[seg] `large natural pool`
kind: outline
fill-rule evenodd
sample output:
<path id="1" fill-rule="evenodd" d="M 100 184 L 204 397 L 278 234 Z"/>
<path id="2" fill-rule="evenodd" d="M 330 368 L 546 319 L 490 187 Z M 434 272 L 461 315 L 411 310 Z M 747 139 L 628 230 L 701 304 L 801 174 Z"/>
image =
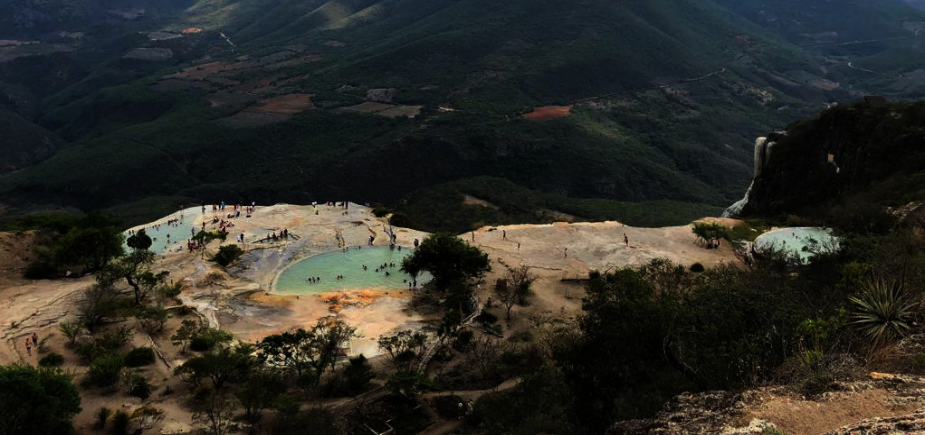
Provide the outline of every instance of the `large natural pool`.
<path id="1" fill-rule="evenodd" d="M 346 290 L 366 289 L 371 290 L 387 290 L 408 289 L 412 278 L 399 270 L 403 259 L 411 254 L 410 249 L 394 250 L 387 247 L 365 247 L 358 249 L 354 247 L 346 251 L 333 251 L 308 257 L 294 263 L 283 270 L 277 277 L 273 285 L 274 292 L 285 294 L 307 294 Z M 431 276 L 425 273 L 417 277 L 418 286 L 430 280 Z M 309 281 L 311 277 L 321 278 L 315 282 Z M 392 265 L 381 269 L 381 265 Z"/>
<path id="2" fill-rule="evenodd" d="M 193 207 L 175 213 L 156 222 L 161 222 L 144 226 L 146 234 L 152 238 L 152 244 L 149 250 L 156 253 L 164 253 L 170 251 L 178 251 L 186 248 L 187 239 L 200 230 L 193 223 L 202 215 L 200 207 Z M 131 236 L 128 230 L 124 232 L 126 239 Z M 175 221 L 167 225 L 167 221 Z M 135 227 L 136 231 L 142 227 Z M 126 243 L 125 250 L 129 250 Z"/>
<path id="3" fill-rule="evenodd" d="M 800 260 L 805 263 L 817 252 L 827 252 L 839 249 L 838 238 L 832 235 L 830 229 L 815 227 L 795 227 L 774 230 L 761 235 L 755 241 L 755 245 L 758 250 L 771 248 L 784 251 L 799 256 Z"/>

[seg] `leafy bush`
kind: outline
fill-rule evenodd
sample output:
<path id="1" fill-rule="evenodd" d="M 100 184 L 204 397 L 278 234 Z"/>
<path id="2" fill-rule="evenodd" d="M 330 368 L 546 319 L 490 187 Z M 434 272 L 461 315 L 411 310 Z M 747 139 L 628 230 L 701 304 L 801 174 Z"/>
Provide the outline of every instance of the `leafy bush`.
<path id="1" fill-rule="evenodd" d="M 137 318 L 142 329 L 150 335 L 154 335 L 163 331 L 164 325 L 169 317 L 166 309 L 162 307 L 145 305 L 137 307 L 134 314 L 136 318 Z"/>
<path id="2" fill-rule="evenodd" d="M 375 204 L 372 210 L 372 212 L 375 216 L 380 218 L 385 216 L 392 212 L 389 208 L 386 207 L 381 204 Z"/>
<path id="3" fill-rule="evenodd" d="M 497 316 L 487 311 L 483 311 L 480 315 L 475 318 L 475 320 L 487 326 L 496 323 L 498 319 Z"/>
<path id="4" fill-rule="evenodd" d="M 74 433 L 71 423 L 72 417 L 81 411 L 80 396 L 69 375 L 58 370 L 11 364 L 12 365 L 0 365 L 0 432 L 7 434 L 67 434 Z"/>
<path id="5" fill-rule="evenodd" d="M 176 283 L 171 285 L 165 285 L 162 287 L 164 296 L 168 298 L 174 298 L 178 296 L 182 292 L 183 286 L 181 282 Z"/>
<path id="6" fill-rule="evenodd" d="M 124 360 L 127 367 L 138 367 L 154 363 L 155 359 L 155 351 L 150 347 L 139 347 L 133 349 L 125 356 Z"/>
<path id="7" fill-rule="evenodd" d="M 218 252 L 213 256 L 212 261 L 213 261 L 224 267 L 229 265 L 240 258 L 245 253 L 242 249 L 236 245 L 232 244 L 233 245 L 224 245 L 220 247 Z"/>
<path id="8" fill-rule="evenodd" d="M 911 372 L 920 374 L 925 372 L 925 353 L 918 352 L 920 353 L 916 353 L 912 356 L 911 367 Z"/>
<path id="9" fill-rule="evenodd" d="M 95 426 L 98 429 L 104 429 L 107 421 L 112 412 L 109 408 L 101 407 L 97 412 L 96 416 L 97 420 Z"/>
<path id="10" fill-rule="evenodd" d="M 231 341 L 232 338 L 230 334 L 222 330 L 208 327 L 203 327 L 196 332 L 191 338 L 189 348 L 195 351 L 204 351 L 211 350 L 215 345 Z"/>
<path id="11" fill-rule="evenodd" d="M 116 411 L 112 418 L 112 433 L 115 435 L 127 435 L 130 422 L 130 415 L 125 411 L 120 409 Z"/>
<path id="12" fill-rule="evenodd" d="M 715 223 L 710 223 L 696 222 L 693 226 L 693 233 L 699 238 L 707 242 L 709 242 L 721 239 L 728 238 L 728 230 L 724 227 Z"/>
<path id="13" fill-rule="evenodd" d="M 56 367 L 61 366 L 64 362 L 64 358 L 62 355 L 53 352 L 43 357 L 39 361 L 39 366 L 44 367 Z"/>
<path id="14" fill-rule="evenodd" d="M 120 374 L 124 366 L 124 359 L 122 355 L 114 353 L 96 358 L 91 364 L 89 368 L 87 377 L 85 382 L 90 385 L 100 387 L 106 387 L 116 384 L 120 379 Z"/>
<path id="15" fill-rule="evenodd" d="M 467 349 L 473 338 L 474 334 L 472 330 L 467 329 L 463 329 L 457 334 L 456 339 L 454 343 L 454 347 L 458 350 L 463 351 Z"/>
<path id="16" fill-rule="evenodd" d="M 77 344 L 74 352 L 83 357 L 86 361 L 92 362 L 103 355 L 120 352 L 128 344 L 133 334 L 132 330 L 124 326 L 108 332 L 100 337 L 96 337 L 91 340 Z"/>
<path id="17" fill-rule="evenodd" d="M 344 375 L 347 381 L 349 392 L 353 394 L 359 393 L 365 390 L 370 382 L 375 376 L 371 365 L 363 354 L 349 359 L 349 365 L 344 370 Z"/>
<path id="18" fill-rule="evenodd" d="M 82 330 L 82 325 L 76 322 L 63 322 L 58 325 L 58 329 L 67 337 L 69 345 L 73 346 L 79 334 Z"/>
<path id="19" fill-rule="evenodd" d="M 31 279 L 35 280 L 40 279 L 54 279 L 58 277 L 58 270 L 54 264 L 44 259 L 38 259 L 28 264 L 23 273 L 23 277 L 27 279 Z"/>
<path id="20" fill-rule="evenodd" d="M 123 374 L 123 383 L 130 395 L 144 400 L 151 396 L 151 387 L 146 378 L 138 371 L 128 371 Z"/>

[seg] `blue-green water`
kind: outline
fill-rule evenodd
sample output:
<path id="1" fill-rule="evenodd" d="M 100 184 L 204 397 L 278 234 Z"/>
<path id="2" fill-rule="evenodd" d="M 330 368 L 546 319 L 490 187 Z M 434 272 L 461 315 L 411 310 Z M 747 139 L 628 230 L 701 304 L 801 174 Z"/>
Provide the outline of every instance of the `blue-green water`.
<path id="1" fill-rule="evenodd" d="M 185 249 L 187 240 L 200 229 L 191 224 L 202 215 L 199 207 L 193 207 L 173 214 L 163 219 L 175 219 L 178 221 L 169 225 L 165 223 L 158 225 L 149 225 L 144 228 L 147 235 L 152 238 L 152 245 L 149 250 L 156 253 L 162 253 L 175 251 Z M 125 235 L 126 239 L 131 235 L 126 230 Z M 129 249 L 126 244 L 125 248 L 127 252 Z"/>
<path id="2" fill-rule="evenodd" d="M 805 263 L 817 252 L 826 252 L 838 249 L 838 238 L 832 235 L 829 229 L 815 227 L 797 227 L 793 228 L 784 228 L 768 232 L 755 239 L 755 247 L 760 250 L 770 248 L 781 250 L 797 255 Z"/>
<path id="3" fill-rule="evenodd" d="M 399 270 L 402 259 L 412 254 L 409 249 L 391 250 L 387 247 L 364 247 L 358 250 L 354 247 L 346 251 L 333 251 L 305 258 L 289 266 L 280 273 L 274 284 L 274 290 L 279 293 L 294 294 L 319 293 L 342 290 L 365 289 L 407 289 L 411 278 Z M 429 274 L 423 273 L 417 280 L 418 287 L 432 278 Z M 308 277 L 320 277 L 320 281 L 313 283 L 308 281 Z M 394 266 L 377 270 L 384 264 L 391 264 Z M 342 275 L 344 279 L 337 279 L 337 275 Z M 363 265 L 368 269 L 363 271 Z"/>

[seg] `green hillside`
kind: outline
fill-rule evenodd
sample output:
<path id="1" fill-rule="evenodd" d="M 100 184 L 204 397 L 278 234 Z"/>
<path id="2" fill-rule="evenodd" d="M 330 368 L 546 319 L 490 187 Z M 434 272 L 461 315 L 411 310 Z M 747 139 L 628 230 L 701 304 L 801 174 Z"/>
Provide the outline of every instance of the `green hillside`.
<path id="1" fill-rule="evenodd" d="M 461 195 L 470 178 L 488 177 L 533 193 L 536 205 L 588 219 L 628 219 L 632 203 L 667 200 L 673 205 L 662 215 L 633 214 L 635 224 L 678 223 L 692 214 L 727 205 L 739 197 L 750 176 L 752 138 L 816 111 L 829 102 L 854 98 L 860 90 L 838 86 L 821 58 L 779 38 L 772 30 L 713 1 L 590 1 L 569 3 L 546 0 L 497 3 L 485 0 L 283 1 L 271 4 L 251 0 L 200 0 L 162 26 L 167 31 L 200 26 L 203 33 L 158 40 L 138 34 L 90 34 L 74 52 L 55 54 L 49 68 L 76 71 L 65 80 L 33 88 L 22 64 L 41 71 L 43 57 L 21 58 L 0 67 L 0 85 L 25 89 L 35 105 L 33 120 L 74 143 L 38 165 L 0 178 L 0 202 L 22 212 L 51 205 L 109 209 L 142 220 L 153 196 L 175 204 L 217 201 L 302 202 L 340 198 L 398 206 L 432 194 L 434 185 L 449 186 Z M 314 107 L 285 119 L 255 113 L 268 99 L 298 93 L 310 95 Z M 370 100 L 422 108 L 416 118 L 393 118 L 343 109 Z M 522 119 L 535 106 L 572 104 L 570 116 L 543 121 Z M 173 56 L 160 62 L 125 58 L 133 49 L 170 50 Z M 407 205 L 421 214 L 422 225 L 436 228 L 440 219 Z M 610 203 L 587 206 L 591 198 Z M 472 216 L 462 227 L 486 217 Z"/>

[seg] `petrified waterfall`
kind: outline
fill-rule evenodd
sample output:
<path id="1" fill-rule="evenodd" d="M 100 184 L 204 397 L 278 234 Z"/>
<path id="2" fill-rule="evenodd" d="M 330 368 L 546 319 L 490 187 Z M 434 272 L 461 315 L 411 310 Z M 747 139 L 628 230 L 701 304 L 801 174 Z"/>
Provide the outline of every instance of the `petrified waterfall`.
<path id="1" fill-rule="evenodd" d="M 770 158 L 772 148 L 776 142 L 768 142 L 767 137 L 760 137 L 756 139 L 754 149 L 754 165 L 753 180 L 743 198 L 730 206 L 723 212 L 722 217 L 732 217 L 738 215 L 743 209 L 748 202 L 751 191 L 754 184 L 754 180 L 760 176 L 766 164 Z"/>

